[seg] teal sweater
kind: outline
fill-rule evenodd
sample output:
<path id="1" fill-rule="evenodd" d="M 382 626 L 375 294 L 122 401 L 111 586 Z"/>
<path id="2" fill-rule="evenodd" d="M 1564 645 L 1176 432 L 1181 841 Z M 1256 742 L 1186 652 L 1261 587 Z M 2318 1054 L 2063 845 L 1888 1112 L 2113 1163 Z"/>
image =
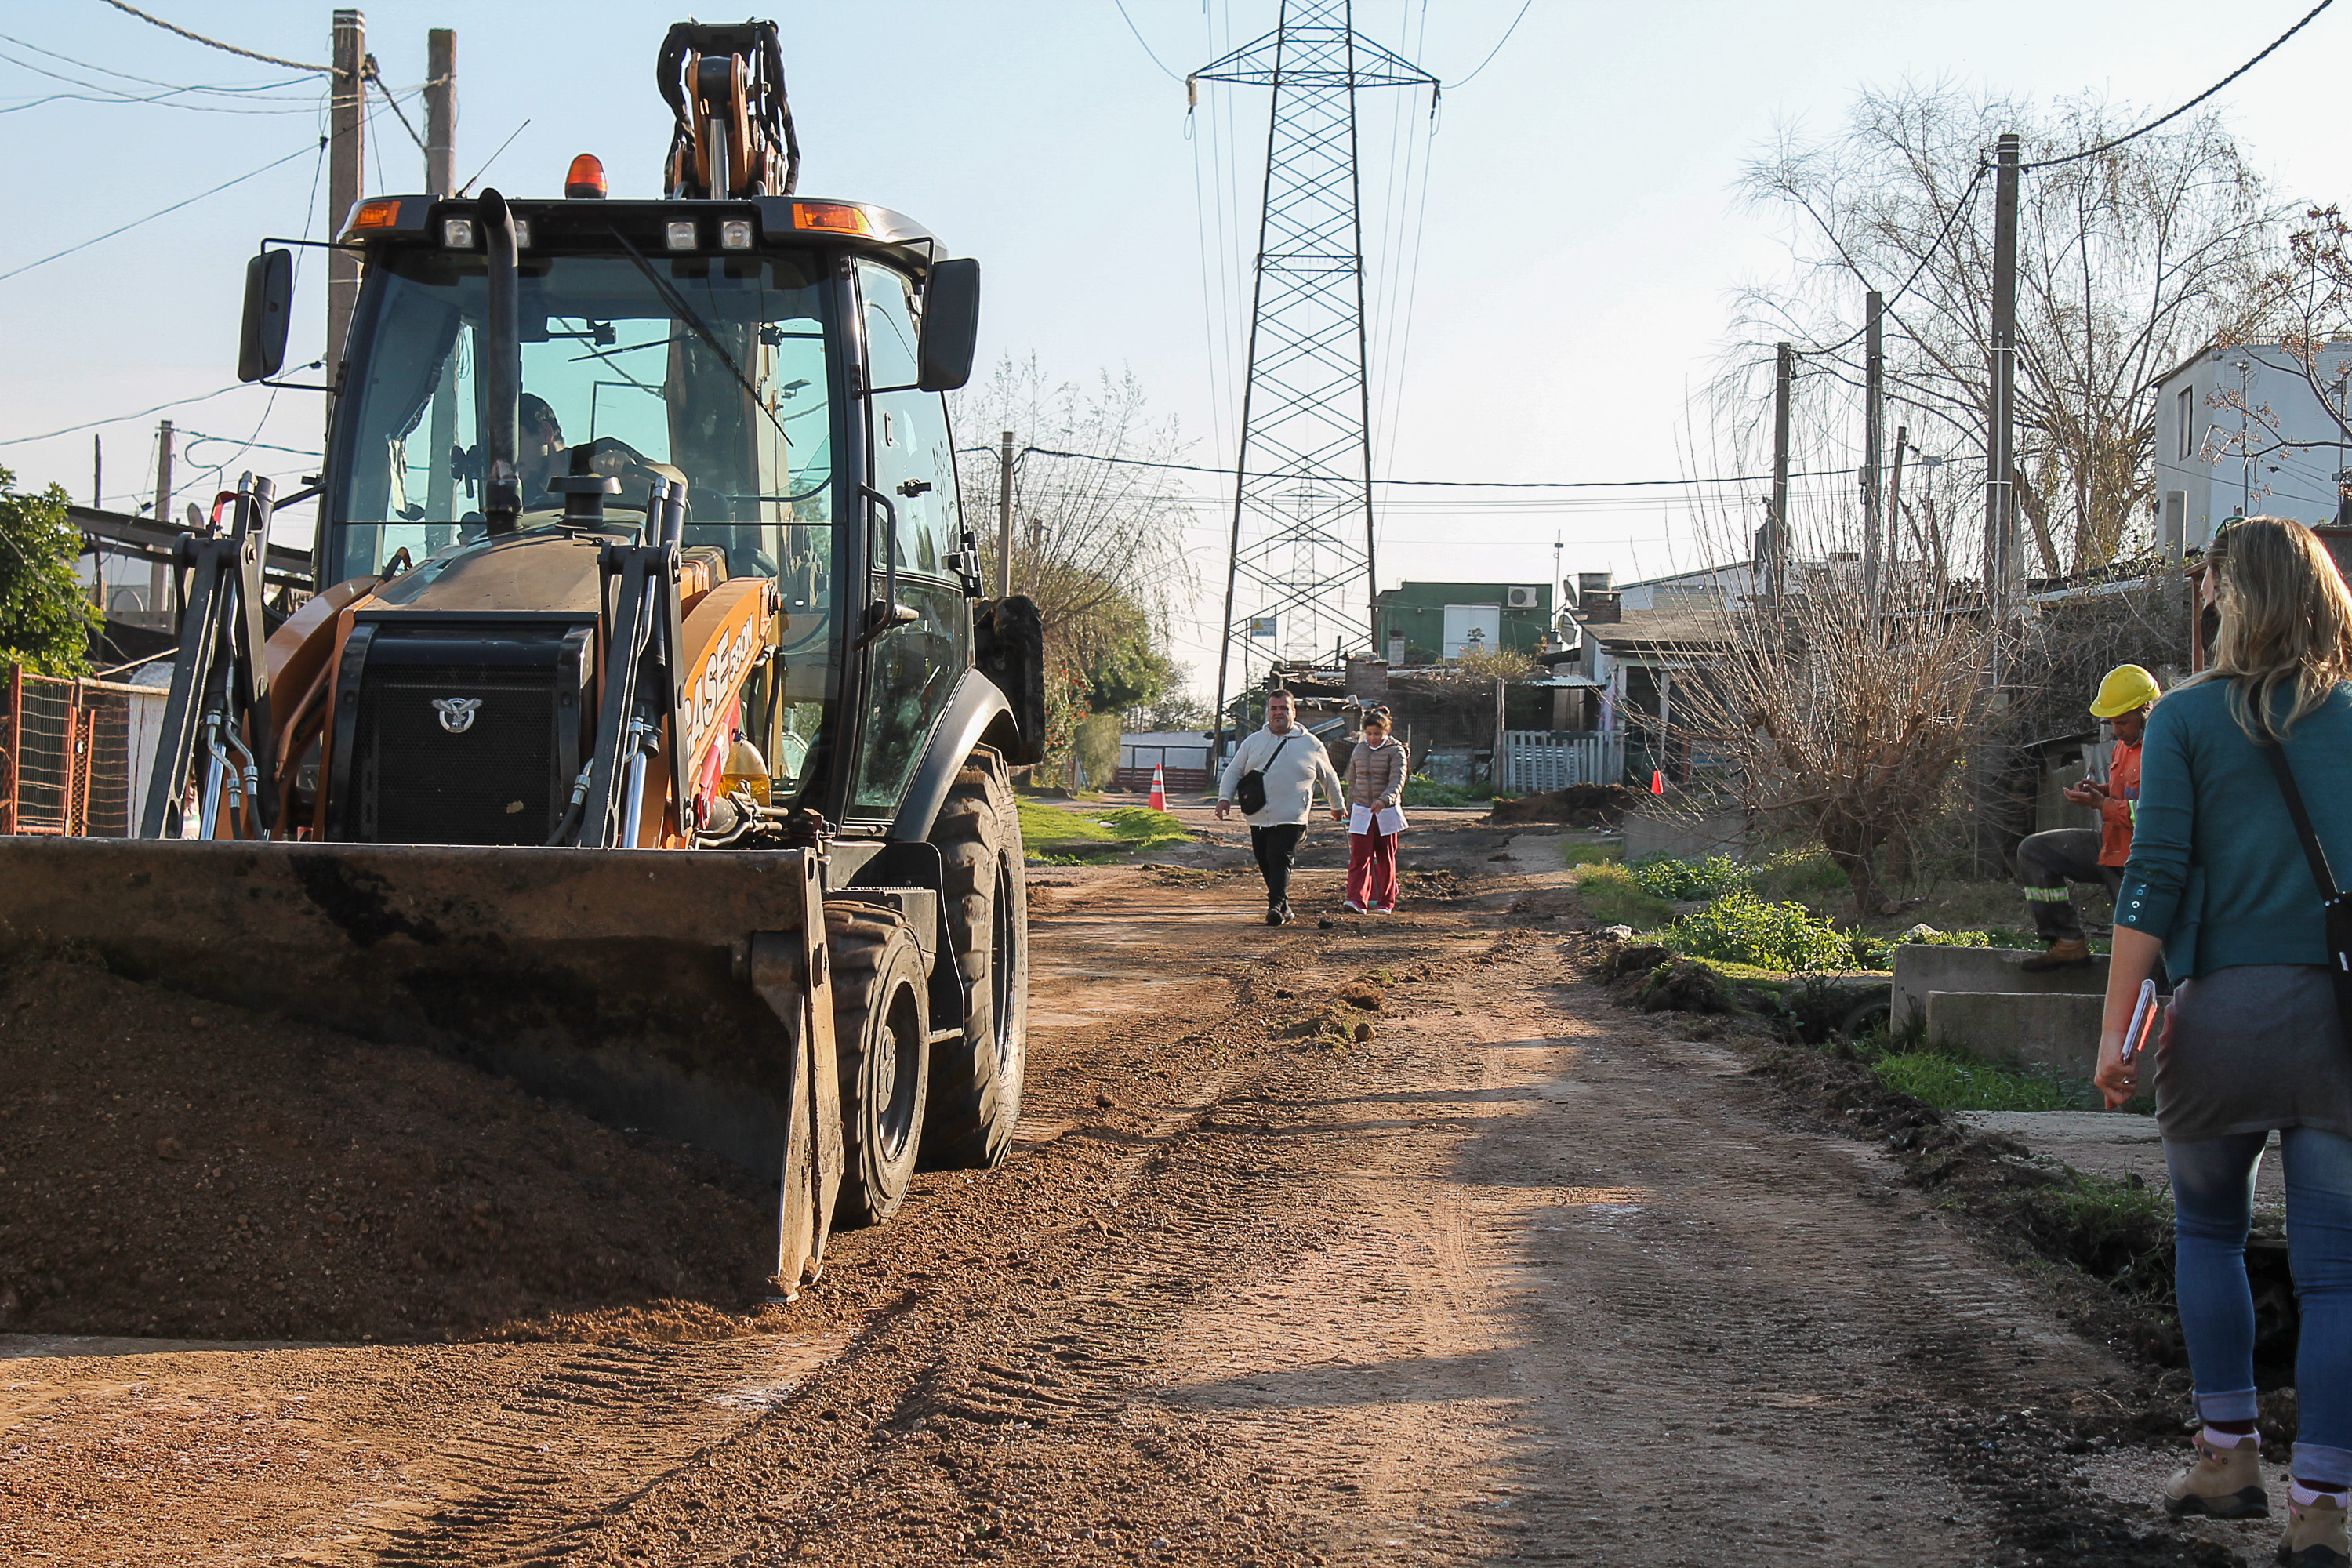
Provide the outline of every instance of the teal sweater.
<path id="1" fill-rule="evenodd" d="M 2131 854 L 2116 900 L 2116 922 L 2161 939 L 2167 970 L 2176 983 L 2213 970 L 2250 964 L 2326 964 L 2328 961 L 2321 900 L 2270 764 L 2231 717 L 2228 685 L 2216 681 L 2176 690 L 2157 704 L 2150 714 L 2142 757 L 2141 786 Z M 2352 785 L 2352 685 L 2339 685 L 2324 705 L 2294 726 L 2284 750 L 2331 866 L 2339 879 L 2352 879 L 2352 812 L 2346 809 L 2347 785 Z"/>

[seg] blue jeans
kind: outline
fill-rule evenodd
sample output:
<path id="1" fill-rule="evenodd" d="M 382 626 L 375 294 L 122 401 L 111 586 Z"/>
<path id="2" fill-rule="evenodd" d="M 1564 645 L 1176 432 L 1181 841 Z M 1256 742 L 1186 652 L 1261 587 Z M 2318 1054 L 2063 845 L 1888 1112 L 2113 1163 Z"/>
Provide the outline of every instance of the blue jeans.
<path id="1" fill-rule="evenodd" d="M 2283 1129 L 2290 1259 L 2301 1316 L 2295 1381 L 2300 1417 L 2293 1472 L 2305 1485 L 2335 1489 L 2352 1485 L 2352 1139 L 2313 1127 Z M 2199 1413 L 2205 1420 L 2252 1420 L 2257 1414 L 2252 1360 L 2256 1321 L 2244 1261 L 2256 1176 L 2267 1134 L 2258 1131 L 2165 1145 L 2176 1210 L 2176 1294 L 2195 1383 Z"/>

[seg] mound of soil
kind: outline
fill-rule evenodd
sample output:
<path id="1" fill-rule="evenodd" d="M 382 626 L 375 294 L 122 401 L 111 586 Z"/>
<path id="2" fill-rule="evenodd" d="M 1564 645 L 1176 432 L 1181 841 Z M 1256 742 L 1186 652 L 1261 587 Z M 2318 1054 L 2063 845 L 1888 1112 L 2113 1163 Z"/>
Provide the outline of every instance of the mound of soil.
<path id="1" fill-rule="evenodd" d="M 49 961 L 12 970 L 0 984 L 0 1331 L 247 1339 L 413 1339 L 529 1332 L 529 1320 L 685 1298 L 717 1308 L 739 1309 L 766 1294 L 758 1260 L 774 1249 L 773 1191 L 712 1155 L 606 1128 L 499 1079 L 421 1051 L 380 1047 L 131 983 L 93 965 Z"/>
<path id="2" fill-rule="evenodd" d="M 1556 824 L 1588 829 L 1618 827 L 1625 812 L 1644 798 L 1638 790 L 1621 784 L 1586 784 L 1517 798 L 1496 798 L 1486 820 L 1499 825 Z"/>

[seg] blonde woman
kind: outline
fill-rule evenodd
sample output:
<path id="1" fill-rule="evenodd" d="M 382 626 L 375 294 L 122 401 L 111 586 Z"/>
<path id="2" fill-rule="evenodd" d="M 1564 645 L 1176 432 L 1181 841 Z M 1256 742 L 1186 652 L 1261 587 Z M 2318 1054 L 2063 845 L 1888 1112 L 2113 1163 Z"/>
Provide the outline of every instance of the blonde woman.
<path id="1" fill-rule="evenodd" d="M 2135 837 L 2120 889 L 2096 1081 L 2112 1110 L 2130 1100 L 2151 1075 L 2176 1207 L 2176 1290 L 2201 1422 L 2192 1463 L 2170 1480 L 2165 1500 L 2172 1512 L 2241 1519 L 2267 1515 L 2252 1364 L 2255 1317 L 2243 1262 L 2256 1172 L 2271 1131 L 2282 1136 L 2291 1260 L 2302 1321 L 2295 1377 L 2300 1409 L 2282 1562 L 2305 1568 L 2347 1563 L 2346 1506 L 2352 1481 L 2352 1061 L 2332 984 L 2321 893 L 2267 748 L 2278 747 L 2331 867 L 2352 874 L 2352 814 L 2342 790 L 2352 763 L 2352 603 L 2324 544 L 2300 522 L 2256 517 L 2231 526 L 2212 552 L 2221 611 L 2212 666 L 2158 702 L 2147 724 Z M 2177 987 L 2156 1059 L 2124 1060 L 2121 1048 L 2140 986 L 2161 957 Z"/>
<path id="2" fill-rule="evenodd" d="M 1370 710 L 1363 721 L 1361 736 L 1350 755 L 1348 778 L 1350 810 L 1349 864 L 1346 906 L 1351 912 L 1391 913 L 1398 898 L 1397 852 L 1399 837 L 1405 824 L 1399 805 L 1409 769 L 1402 746 L 1392 738 L 1390 711 L 1384 708 Z"/>

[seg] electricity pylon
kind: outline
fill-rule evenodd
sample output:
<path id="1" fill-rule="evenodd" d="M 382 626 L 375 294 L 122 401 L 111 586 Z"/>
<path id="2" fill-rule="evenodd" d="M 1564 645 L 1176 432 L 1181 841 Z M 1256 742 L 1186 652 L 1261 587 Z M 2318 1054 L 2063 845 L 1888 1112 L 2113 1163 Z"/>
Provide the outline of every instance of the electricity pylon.
<path id="1" fill-rule="evenodd" d="M 1245 673 L 1255 657 L 1316 657 L 1327 648 L 1370 645 L 1375 576 L 1356 96 L 1361 89 L 1439 86 L 1436 78 L 1352 29 L 1351 0 L 1284 0 L 1277 28 L 1193 73 L 1187 87 L 1202 80 L 1272 87 L 1268 144 L 1218 675 L 1216 722 L 1222 732 L 1229 678 L 1237 657 Z"/>

